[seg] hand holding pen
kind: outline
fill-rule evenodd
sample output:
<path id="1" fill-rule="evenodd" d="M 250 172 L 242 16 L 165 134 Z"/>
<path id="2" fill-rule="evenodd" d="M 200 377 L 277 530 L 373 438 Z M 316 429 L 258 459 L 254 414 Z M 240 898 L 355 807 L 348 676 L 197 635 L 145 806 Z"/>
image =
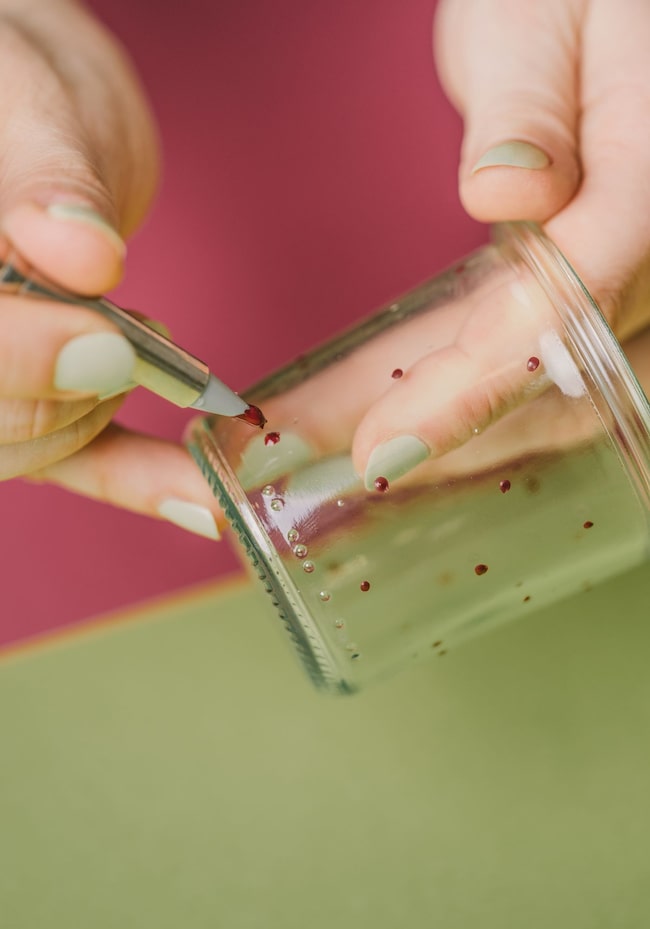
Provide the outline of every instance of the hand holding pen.
<path id="1" fill-rule="evenodd" d="M 252 425 L 263 426 L 265 420 L 259 409 L 251 406 L 211 373 L 205 364 L 160 333 L 154 322 L 124 310 L 106 298 L 84 297 L 70 293 L 31 270 L 14 249 L 0 266 L 0 326 L 15 338 L 3 339 L 0 351 L 0 391 L 11 399 L 7 417 L 0 418 L 0 430 L 13 420 L 13 440 L 0 450 L 0 474 L 5 478 L 27 473 L 31 456 L 42 467 L 58 460 L 68 432 L 82 441 L 94 437 L 94 411 L 112 412 L 113 400 L 119 401 L 133 386 L 142 385 L 180 407 L 191 407 L 202 412 L 242 418 Z M 53 365 L 43 365 L 39 351 L 34 354 L 41 364 L 40 369 L 21 364 L 14 354 L 16 336 L 31 329 L 34 341 L 54 323 L 55 331 L 64 323 L 63 310 L 87 310 L 113 325 L 113 332 L 85 331 L 69 340 L 59 350 Z M 213 515 L 194 503 L 167 497 L 158 504 L 158 513 L 214 538 L 215 526 Z M 126 492 L 131 482 L 128 473 L 124 480 Z M 39 423 L 29 421 L 30 410 Z M 43 391 L 46 397 L 31 396 Z"/>
<path id="2" fill-rule="evenodd" d="M 133 70 L 121 47 L 80 4 L 32 0 L 21 5 L 0 0 L 0 35 L 4 50 L 0 66 L 0 85 L 5 89 L 0 136 L 0 261 L 7 265 L 15 252 L 44 279 L 72 294 L 93 296 L 111 291 L 121 280 L 125 251 L 124 241 L 145 217 L 158 180 L 158 143 L 150 111 Z M 116 325 L 94 310 L 16 293 L 0 294 L 0 479 L 18 476 L 49 483 L 151 516 L 167 518 L 192 530 L 215 538 L 218 509 L 200 473 L 181 445 L 128 431 L 113 422 L 132 378 L 133 348 Z"/>

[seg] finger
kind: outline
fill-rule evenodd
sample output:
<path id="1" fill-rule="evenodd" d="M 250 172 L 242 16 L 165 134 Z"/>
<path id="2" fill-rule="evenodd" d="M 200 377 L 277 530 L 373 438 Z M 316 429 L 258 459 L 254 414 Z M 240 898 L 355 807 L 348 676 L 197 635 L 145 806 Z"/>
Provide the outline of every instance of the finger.
<path id="1" fill-rule="evenodd" d="M 452 343 L 425 356 L 409 369 L 370 409 L 358 427 L 353 444 L 353 460 L 358 473 L 363 474 L 366 487 L 372 491 L 377 479 L 397 480 L 428 458 L 438 458 L 467 442 L 513 409 L 549 387 L 555 381 L 564 393 L 578 397 L 584 390 L 580 375 L 553 326 L 552 311 L 541 294 L 534 298 L 519 284 L 506 284 L 489 292 L 466 319 Z"/>
<path id="2" fill-rule="evenodd" d="M 127 340 L 99 315 L 83 308 L 26 297 L 0 296 L 0 396 L 7 398 L 39 398 L 62 399 L 72 391 L 83 394 L 106 395 L 126 389 L 130 384 L 135 364 L 135 353 Z"/>
<path id="3" fill-rule="evenodd" d="M 212 539 L 220 537 L 216 520 L 223 521 L 223 516 L 207 483 L 185 449 L 178 445 L 131 432 L 113 422 L 90 444 L 76 454 L 40 471 L 35 477 L 39 480 L 51 482 L 78 493 L 143 514 L 168 520 L 188 530 Z"/>
<path id="4" fill-rule="evenodd" d="M 222 441 L 227 443 L 227 452 L 230 459 L 238 463 L 238 477 L 246 488 L 266 483 L 320 456 L 349 450 L 356 427 L 376 400 L 388 390 L 403 370 L 407 370 L 426 354 L 450 343 L 471 310 L 471 302 L 460 297 L 453 307 L 436 307 L 434 319 L 430 313 L 418 315 L 401 324 L 397 338 L 391 327 L 349 355 L 343 349 L 335 362 L 305 378 L 297 367 L 299 383 L 272 398 L 261 400 L 254 395 L 247 398 L 254 403 L 261 402 L 267 421 L 264 433 L 238 428 L 224 430 Z M 397 318 L 393 303 L 370 320 L 368 324 L 375 331 L 379 317 Z M 426 302 L 432 295 L 424 288 L 420 299 Z"/>
<path id="5" fill-rule="evenodd" d="M 124 397 L 117 397 L 96 406 L 83 416 L 64 428 L 42 435 L 36 439 L 0 446 L 0 480 L 6 480 L 14 477 L 28 474 L 52 465 L 72 454 L 92 441 L 107 425 L 123 401 Z"/>
<path id="6" fill-rule="evenodd" d="M 140 215 L 145 205 L 133 189 L 130 173 L 141 175 L 138 164 L 152 162 L 149 121 L 134 86 L 126 79 L 124 62 L 103 33 L 76 5 L 50 10 L 46 4 L 32 20 L 29 9 L 23 13 L 29 25 L 0 22 L 0 85 L 12 87 L 12 94 L 4 96 L 0 108 L 3 131 L 3 169 L 0 184 L 0 229 L 4 236 L 0 258 L 6 258 L 12 246 L 40 272 L 62 286 L 84 293 L 98 293 L 115 286 L 122 274 L 124 247 L 119 231 L 125 228 L 126 217 L 133 221 L 134 200 Z M 84 53 L 67 59 L 63 51 L 69 43 L 69 18 L 74 18 L 74 32 Z M 114 89 L 127 84 L 133 93 L 125 92 L 122 106 Z M 142 129 L 137 128 L 136 114 L 142 115 Z"/>
<path id="7" fill-rule="evenodd" d="M 650 4 L 645 0 L 629 0 L 623 7 L 601 0 L 590 2 L 583 36 L 581 143 L 584 179 L 578 195 L 546 228 L 565 253 L 598 301 L 620 338 L 624 338 L 650 321 L 650 147 L 647 140 L 650 117 L 650 57 L 646 51 L 650 31 Z"/>
<path id="8" fill-rule="evenodd" d="M 477 475 L 508 459 L 517 461 L 537 453 L 547 455 L 558 449 L 573 448 L 593 437 L 602 427 L 589 402 L 567 405 L 567 397 L 574 401 L 587 395 L 582 374 L 556 331 L 544 326 L 537 335 L 535 366 L 521 364 L 521 351 L 513 353 L 493 339 L 456 344 L 423 360 L 369 411 L 355 438 L 353 458 L 368 490 L 384 488 L 375 481 L 385 477 L 389 485 L 414 472 L 410 479 L 433 483 L 466 473 Z M 650 391 L 650 327 L 625 343 L 624 348 L 643 389 Z M 479 444 L 469 441 L 490 427 Z M 463 447 L 463 454 L 445 457 L 445 453 Z M 536 403 L 532 412 L 528 402 L 534 398 Z"/>
<path id="9" fill-rule="evenodd" d="M 514 3 L 509 0 L 442 0 L 437 12 L 435 34 L 437 65 L 444 87 L 464 118 L 464 133 L 459 174 L 461 200 L 469 214 L 482 221 L 515 220 L 520 219 L 545 221 L 573 197 L 580 179 L 577 133 L 579 98 L 577 67 L 580 22 L 574 11 L 579 6 L 562 0 L 546 0 L 545 4 Z"/>

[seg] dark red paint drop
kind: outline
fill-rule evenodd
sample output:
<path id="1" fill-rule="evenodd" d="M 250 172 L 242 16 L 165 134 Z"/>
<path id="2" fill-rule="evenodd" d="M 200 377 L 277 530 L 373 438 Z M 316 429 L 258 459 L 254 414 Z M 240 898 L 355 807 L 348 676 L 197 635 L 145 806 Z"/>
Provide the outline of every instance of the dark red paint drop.
<path id="1" fill-rule="evenodd" d="M 536 356 L 531 356 L 527 362 L 527 370 L 530 372 L 534 372 L 539 366 L 540 362 L 539 358 L 535 357 Z"/>
<path id="2" fill-rule="evenodd" d="M 477 564 L 474 569 L 475 573 L 480 576 L 481 575 L 485 574 L 488 570 L 488 566 L 485 564 Z"/>
<path id="3" fill-rule="evenodd" d="M 366 580 L 365 580 L 361 582 L 360 586 L 360 590 L 365 592 L 369 590 L 370 588 L 370 582 Z"/>
<path id="4" fill-rule="evenodd" d="M 391 377 L 394 379 L 398 379 L 402 377 L 403 375 L 403 369 L 399 368 L 395 368 L 392 372 Z"/>
<path id="5" fill-rule="evenodd" d="M 502 493 L 507 493 L 511 488 L 511 482 L 506 479 L 499 482 L 499 487 Z"/>
<path id="6" fill-rule="evenodd" d="M 377 491 L 381 493 L 386 492 L 389 488 L 389 483 L 387 479 L 382 476 L 378 476 L 374 481 L 374 486 Z"/>
<path id="7" fill-rule="evenodd" d="M 280 440 L 281 437 L 279 432 L 275 431 L 271 431 L 266 434 L 264 441 L 264 445 L 268 446 L 277 444 Z"/>
<path id="8" fill-rule="evenodd" d="M 589 529 L 593 527 L 593 522 L 588 520 L 583 523 L 583 528 L 585 529 Z"/>
<path id="9" fill-rule="evenodd" d="M 252 425 L 263 429 L 267 421 L 259 407 L 250 404 L 244 412 L 236 417 Z"/>

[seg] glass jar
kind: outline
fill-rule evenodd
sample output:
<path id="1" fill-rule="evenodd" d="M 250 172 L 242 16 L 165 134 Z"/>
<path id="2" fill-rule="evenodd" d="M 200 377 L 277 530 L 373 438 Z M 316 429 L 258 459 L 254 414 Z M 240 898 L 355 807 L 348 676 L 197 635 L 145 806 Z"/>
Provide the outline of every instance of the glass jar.
<path id="1" fill-rule="evenodd" d="M 188 443 L 234 531 L 237 547 L 267 590 L 313 682 L 330 691 L 349 694 L 369 681 L 424 658 L 440 660 L 464 641 L 638 564 L 648 556 L 650 484 L 650 409 L 619 344 L 572 268 L 537 226 L 519 223 L 496 226 L 493 242 L 334 339 L 278 371 L 245 393 L 246 400 L 261 407 L 269 422 L 261 433 L 237 419 L 214 417 L 194 421 Z M 368 440 L 382 434 L 379 451 L 369 455 Z"/>

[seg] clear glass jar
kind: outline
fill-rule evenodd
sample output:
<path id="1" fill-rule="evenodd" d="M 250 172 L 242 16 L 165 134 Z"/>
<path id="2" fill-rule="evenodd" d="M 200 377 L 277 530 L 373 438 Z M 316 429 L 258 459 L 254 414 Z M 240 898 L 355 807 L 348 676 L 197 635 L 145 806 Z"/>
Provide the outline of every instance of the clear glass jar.
<path id="1" fill-rule="evenodd" d="M 314 683 L 333 692 L 350 693 L 374 679 L 422 658 L 440 658 L 466 640 L 642 562 L 648 556 L 650 496 L 650 408 L 623 352 L 594 303 L 570 266 L 536 225 L 518 223 L 496 227 L 494 241 L 338 337 L 271 375 L 245 394 L 248 401 L 261 407 L 269 421 L 261 434 L 237 419 L 205 418 L 194 422 L 188 444 L 233 528 L 239 551 L 268 591 Z M 408 420 L 415 402 L 423 407 L 428 456 L 409 454 L 409 440 L 396 443 L 407 465 L 390 480 L 358 473 L 359 437 L 378 408 L 389 421 L 388 440 L 400 436 L 400 408 Z"/>

